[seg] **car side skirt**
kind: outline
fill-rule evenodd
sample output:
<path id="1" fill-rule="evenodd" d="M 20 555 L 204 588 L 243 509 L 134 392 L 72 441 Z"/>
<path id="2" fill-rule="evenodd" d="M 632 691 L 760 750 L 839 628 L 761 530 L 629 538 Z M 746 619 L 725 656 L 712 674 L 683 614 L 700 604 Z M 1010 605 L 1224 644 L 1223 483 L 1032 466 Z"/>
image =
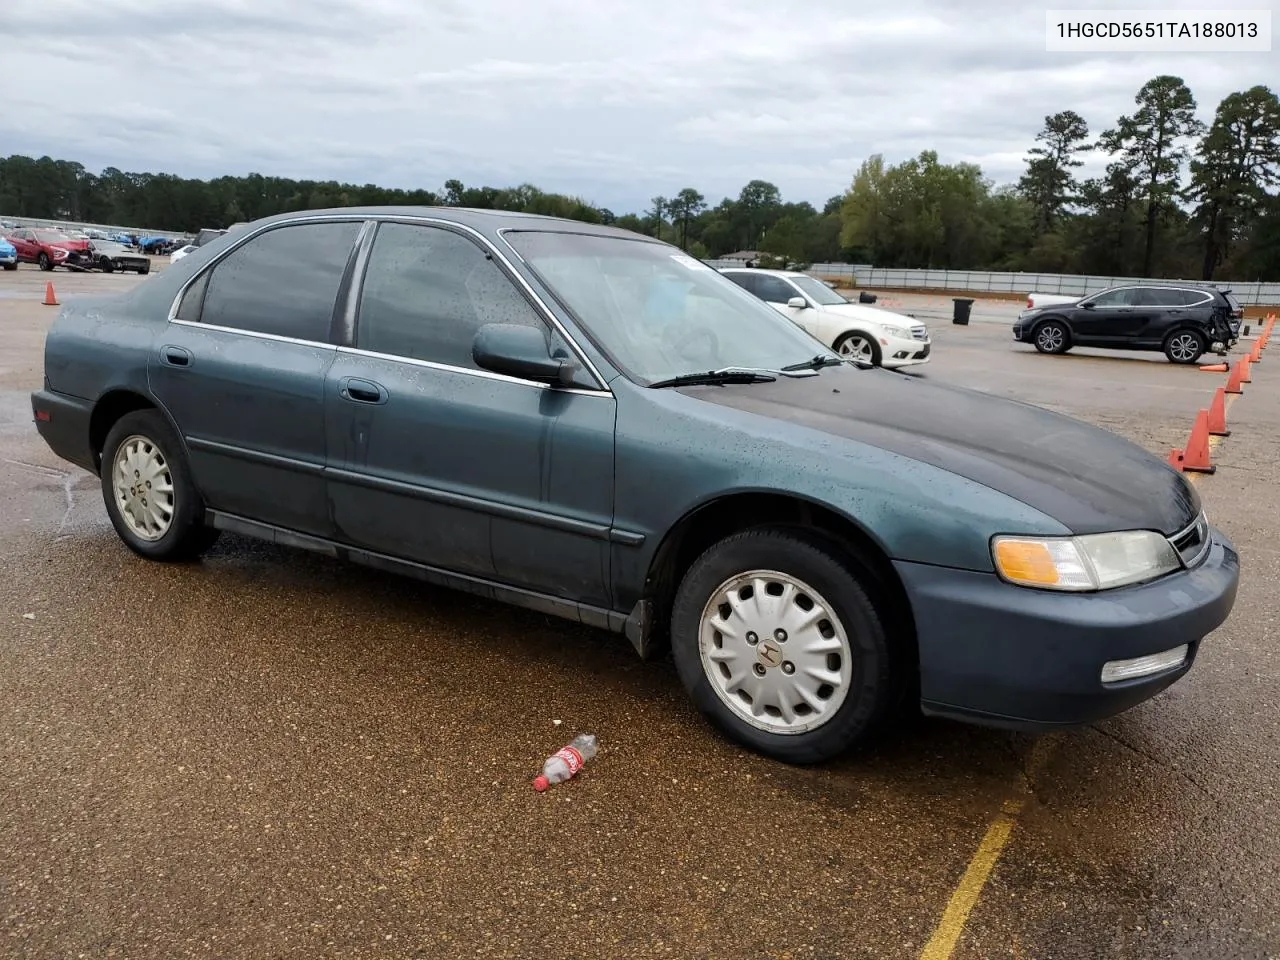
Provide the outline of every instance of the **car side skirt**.
<path id="1" fill-rule="evenodd" d="M 412 577 L 425 582 L 617 633 L 625 633 L 642 656 L 647 652 L 641 641 L 647 641 L 649 630 L 649 611 L 642 602 L 630 615 L 469 575 L 393 557 L 215 510 L 205 510 L 205 522 L 214 528 L 290 547 L 304 549 L 389 572 Z"/>

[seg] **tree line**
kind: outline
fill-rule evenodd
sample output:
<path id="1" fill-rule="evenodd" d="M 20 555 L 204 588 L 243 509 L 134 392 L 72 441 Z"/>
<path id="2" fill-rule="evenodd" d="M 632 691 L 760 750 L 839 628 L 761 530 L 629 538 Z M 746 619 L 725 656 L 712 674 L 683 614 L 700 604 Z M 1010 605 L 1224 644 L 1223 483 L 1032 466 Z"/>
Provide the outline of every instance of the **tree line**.
<path id="1" fill-rule="evenodd" d="M 14 155 L 0 160 L 0 211 L 8 215 L 104 223 L 189 232 L 287 212 L 352 205 L 451 205 L 539 213 L 616 226 L 660 237 L 706 259 L 748 249 L 767 253 L 764 263 L 865 262 L 883 266 L 1253 279 L 1276 279 L 1280 269 L 1280 99 L 1262 85 L 1223 98 L 1209 126 L 1196 119 L 1196 100 L 1181 78 L 1165 75 L 1147 82 L 1135 96 L 1136 109 L 1093 138 L 1085 119 L 1070 109 L 1048 116 L 1028 153 L 1026 170 L 1017 183 L 995 186 L 974 163 L 943 163 L 934 150 L 892 165 L 876 154 L 862 164 L 847 190 L 821 205 L 784 201 L 776 184 L 756 179 L 714 206 L 693 186 L 652 200 L 645 210 L 621 215 L 576 196 L 547 192 L 529 184 L 506 188 L 468 186 L 453 178 L 437 191 L 250 175 L 201 180 L 160 173 L 128 173 L 112 167 L 96 175 L 77 162 Z M 1076 174 L 1090 153 L 1108 159 L 1103 174 L 1083 181 Z"/>

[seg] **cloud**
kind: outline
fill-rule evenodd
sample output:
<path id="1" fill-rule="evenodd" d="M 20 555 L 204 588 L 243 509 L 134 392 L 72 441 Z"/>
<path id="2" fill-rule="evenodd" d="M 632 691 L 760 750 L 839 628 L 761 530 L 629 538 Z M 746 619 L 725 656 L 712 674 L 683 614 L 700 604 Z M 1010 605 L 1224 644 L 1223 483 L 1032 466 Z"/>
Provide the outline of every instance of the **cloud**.
<path id="1" fill-rule="evenodd" d="M 438 189 L 446 178 L 501 186 L 524 182 L 580 195 L 619 211 L 645 208 L 650 197 L 693 185 L 714 202 L 756 177 L 774 181 L 787 198 L 820 204 L 844 188 L 861 161 L 875 152 L 894 162 L 933 148 L 946 160 L 976 162 L 996 182 L 1015 180 L 1046 114 L 1074 108 L 1097 133 L 1133 108 L 1133 95 L 1146 79 L 1166 71 L 1186 78 L 1207 120 L 1220 97 L 1279 75 L 1276 55 L 1046 54 L 1043 9 L 1012 0 L 977 0 L 961 7 L 938 0 L 904 0 L 882 8 L 852 7 L 842 0 L 814 0 L 786 7 L 769 0 L 650 0 L 646 3 L 486 0 L 218 0 L 186 5 L 127 0 L 84 6 L 8 0 L 0 29 L 0 60 L 9 78 L 24 77 L 0 114 L 0 142 L 7 152 L 47 154 L 87 164 L 201 176 L 251 172 Z"/>

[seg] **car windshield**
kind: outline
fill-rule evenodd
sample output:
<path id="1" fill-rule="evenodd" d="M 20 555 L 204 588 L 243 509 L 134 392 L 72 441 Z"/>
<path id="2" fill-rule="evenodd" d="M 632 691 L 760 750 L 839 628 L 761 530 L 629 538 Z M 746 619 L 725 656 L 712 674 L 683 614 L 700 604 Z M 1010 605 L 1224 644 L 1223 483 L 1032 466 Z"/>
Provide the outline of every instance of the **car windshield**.
<path id="1" fill-rule="evenodd" d="M 778 312 L 713 269 L 667 244 L 629 238 L 554 232 L 512 231 L 504 236 L 565 307 L 574 314 L 594 341 L 629 378 L 647 384 L 682 375 L 732 367 L 776 369 L 834 353 Z"/>
<path id="2" fill-rule="evenodd" d="M 43 230 L 41 231 L 35 231 L 34 235 L 37 241 L 43 243 L 59 243 L 69 241 L 70 237 L 63 233 L 56 231 L 51 231 Z"/>
<path id="3" fill-rule="evenodd" d="M 805 276 L 793 276 L 788 279 L 813 301 L 822 306 L 845 304 L 851 302 L 821 281 L 813 277 Z"/>

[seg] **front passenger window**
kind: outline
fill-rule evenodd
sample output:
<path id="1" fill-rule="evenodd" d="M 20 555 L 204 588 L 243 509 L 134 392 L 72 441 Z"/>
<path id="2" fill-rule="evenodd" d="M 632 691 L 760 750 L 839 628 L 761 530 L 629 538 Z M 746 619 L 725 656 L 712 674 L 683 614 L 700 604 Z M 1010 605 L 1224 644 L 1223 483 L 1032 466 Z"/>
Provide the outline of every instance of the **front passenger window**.
<path id="1" fill-rule="evenodd" d="M 478 370 L 472 356 L 472 342 L 479 327 L 490 322 L 533 326 L 546 333 L 546 327 L 534 309 L 485 251 L 467 237 L 443 228 L 386 222 L 378 228 L 362 290 L 358 318 L 357 346 L 367 351 Z"/>
<path id="2" fill-rule="evenodd" d="M 1110 291 L 1099 295 L 1092 300 L 1095 307 L 1110 308 L 1134 305 L 1138 288 L 1125 288 L 1118 290 Z"/>
<path id="3" fill-rule="evenodd" d="M 756 294 L 769 303 L 784 304 L 794 297 L 799 295 L 791 286 L 779 278 L 771 276 L 758 276 Z"/>

